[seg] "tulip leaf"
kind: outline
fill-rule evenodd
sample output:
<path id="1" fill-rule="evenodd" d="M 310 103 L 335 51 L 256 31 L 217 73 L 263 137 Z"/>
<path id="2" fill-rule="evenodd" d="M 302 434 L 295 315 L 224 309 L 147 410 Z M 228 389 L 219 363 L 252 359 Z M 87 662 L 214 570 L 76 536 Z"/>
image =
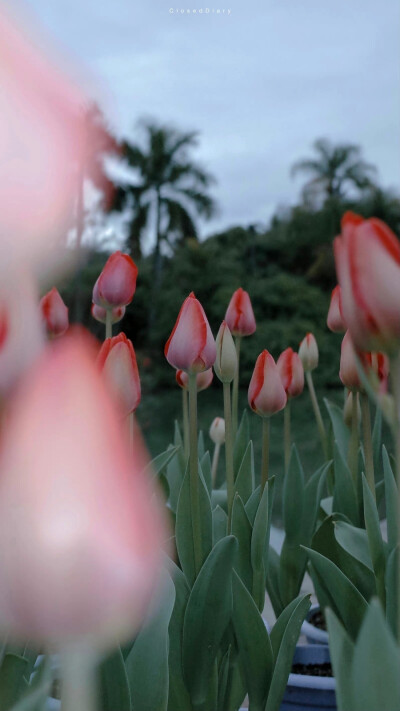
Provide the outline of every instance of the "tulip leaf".
<path id="1" fill-rule="evenodd" d="M 398 539 L 398 528 L 400 524 L 398 520 L 397 507 L 398 493 L 395 478 L 392 469 L 387 451 L 385 447 L 383 447 L 382 455 L 383 459 L 385 490 L 385 496 L 387 523 L 388 544 L 390 551 L 397 545 Z"/>
<path id="2" fill-rule="evenodd" d="M 275 665 L 272 680 L 269 688 L 265 711 L 279 711 L 282 700 L 291 668 L 295 649 L 299 637 L 301 626 L 308 611 L 311 605 L 309 594 L 301 597 L 297 598 L 297 605 L 295 606 L 285 627 L 278 653 L 275 657 Z"/>
<path id="3" fill-rule="evenodd" d="M 185 612 L 190 592 L 190 588 L 182 571 L 170 560 L 169 565 L 175 588 L 175 601 L 169 625 L 169 653 L 168 657 L 169 671 L 169 686 L 168 711 L 192 711 L 190 699 L 184 680 L 183 674 L 182 657 L 182 634 Z"/>
<path id="4" fill-rule="evenodd" d="M 120 648 L 119 648 L 104 660 L 98 667 L 98 695 L 102 711 L 115 711 L 116 708 L 119 711 L 131 711 L 132 708 L 129 684 L 123 656 Z"/>
<path id="5" fill-rule="evenodd" d="M 254 521 L 251 542 L 251 563 L 253 570 L 253 597 L 259 610 L 264 609 L 265 599 L 265 585 L 266 581 L 265 562 L 265 556 L 269 546 L 269 537 L 271 521 L 270 510 L 269 491 L 271 482 L 268 482 L 263 491 L 257 510 Z M 273 491 L 274 481 L 272 479 L 271 490 L 271 494 Z"/>
<path id="6" fill-rule="evenodd" d="M 244 504 L 246 504 L 252 494 L 254 487 L 254 454 L 252 441 L 250 440 L 244 454 L 235 482 L 235 492 L 237 492 L 241 498 Z"/>
<path id="7" fill-rule="evenodd" d="M 386 589 L 386 615 L 387 621 L 394 635 L 397 635 L 398 616 L 400 613 L 400 593 L 398 577 L 398 572 L 400 564 L 400 547 L 393 548 L 388 557 L 386 567 L 385 583 Z"/>
<path id="8" fill-rule="evenodd" d="M 342 625 L 329 608 L 325 612 L 329 634 L 329 644 L 332 664 L 336 681 L 336 696 L 339 709 L 355 709 L 355 699 L 352 669 L 354 650 L 354 646 Z"/>
<path id="9" fill-rule="evenodd" d="M 221 488 L 219 489 L 213 489 L 211 496 L 211 502 L 213 510 L 216 506 L 220 506 L 227 513 L 227 493 L 226 488 Z"/>
<path id="10" fill-rule="evenodd" d="M 251 594 L 253 579 L 253 571 L 251 561 L 251 550 L 252 528 L 249 520 L 247 516 L 243 502 L 239 495 L 236 493 L 233 504 L 232 513 L 231 533 L 237 538 L 238 544 L 238 552 L 234 566 L 234 568 Z"/>
<path id="11" fill-rule="evenodd" d="M 336 442 L 334 450 L 334 464 L 335 478 L 333 502 L 332 509 L 333 513 L 343 513 L 356 527 L 359 523 L 359 511 L 356 491 L 350 471 L 337 443 Z"/>
<path id="12" fill-rule="evenodd" d="M 385 606 L 385 600 L 386 596 L 385 587 L 385 575 L 386 559 L 383 540 L 380 528 L 379 517 L 375 501 L 364 474 L 362 475 L 363 487 L 364 515 L 370 554 L 375 575 L 377 592 L 383 606 Z"/>
<path id="13" fill-rule="evenodd" d="M 271 545 L 269 547 L 268 568 L 267 566 L 266 585 L 267 589 L 276 618 L 280 615 L 284 607 L 280 596 L 279 579 L 279 575 L 280 559 L 279 555 Z"/>
<path id="14" fill-rule="evenodd" d="M 11 711 L 43 711 L 45 705 L 50 693 L 52 677 L 51 669 L 51 665 L 48 657 L 44 657 L 37 666 L 31 678 L 31 682 L 23 695 L 17 703 L 11 707 Z"/>
<path id="15" fill-rule="evenodd" d="M 243 413 L 239 428 L 238 429 L 234 445 L 234 468 L 235 476 L 237 476 L 244 456 L 247 448 L 250 437 L 250 433 L 248 416 L 246 410 L 244 410 Z"/>
<path id="16" fill-rule="evenodd" d="M 285 631 L 292 615 L 301 601 L 307 597 L 308 599 L 310 595 L 301 595 L 292 600 L 286 607 L 283 607 L 282 611 L 279 615 L 270 633 L 270 639 L 274 657 L 276 661 L 281 646 Z"/>
<path id="17" fill-rule="evenodd" d="M 177 455 L 170 460 L 167 466 L 166 477 L 169 488 L 169 504 L 173 512 L 176 513 L 179 496 L 184 478 L 185 472 L 185 465 L 183 462 L 181 457 L 182 451 L 178 448 Z"/>
<path id="18" fill-rule="evenodd" d="M 372 571 L 373 569 L 368 543 L 368 538 L 365 529 L 358 528 L 343 521 L 334 521 L 334 531 L 335 539 L 342 548 L 361 563 Z"/>
<path id="19" fill-rule="evenodd" d="M 198 436 L 198 458 L 201 460 L 205 454 L 205 448 L 203 432 L 204 431 L 200 430 Z"/>
<path id="20" fill-rule="evenodd" d="M 284 540 L 280 554 L 279 577 L 279 586 L 280 596 L 283 606 L 288 605 L 299 593 L 306 569 L 308 557 L 306 553 L 299 543 L 290 544 L 286 536 Z"/>
<path id="21" fill-rule="evenodd" d="M 382 427 L 382 413 L 381 409 L 378 404 L 376 408 L 376 412 L 375 417 L 372 435 L 373 458 L 374 464 L 374 470 L 375 472 L 379 471 L 381 462 L 380 458 L 381 454 Z"/>
<path id="22" fill-rule="evenodd" d="M 210 497 L 212 492 L 212 475 L 210 454 L 208 450 L 201 459 L 200 462 L 200 466 L 203 476 L 206 487 Z"/>
<path id="23" fill-rule="evenodd" d="M 251 708 L 263 708 L 273 672 L 273 654 L 270 640 L 266 627 L 259 611 L 252 597 L 238 575 L 234 573 L 232 582 L 233 588 L 233 624 L 239 648 L 239 657 Z"/>
<path id="24" fill-rule="evenodd" d="M 226 695 L 228 685 L 230 662 L 231 646 L 230 644 L 227 651 L 223 656 L 219 666 L 218 677 L 218 692 L 217 705 L 218 711 L 224 711 L 226 707 L 225 697 Z"/>
<path id="25" fill-rule="evenodd" d="M 229 623 L 232 612 L 232 589 L 231 584 L 232 568 L 237 547 L 237 540 L 232 536 L 227 536 L 216 544 L 203 565 L 193 586 L 185 612 L 183 631 L 183 661 L 184 675 L 193 705 L 197 705 L 205 702 L 208 692 L 208 687 L 219 646 L 223 635 Z"/>
<path id="26" fill-rule="evenodd" d="M 218 505 L 212 512 L 213 534 L 213 545 L 226 536 L 227 532 L 228 524 L 228 517 L 225 511 Z"/>
<path id="27" fill-rule="evenodd" d="M 334 443 L 335 441 L 343 458 L 347 457 L 349 438 L 349 430 L 344 422 L 342 409 L 325 398 L 324 403 L 329 415 L 332 426 Z"/>
<path id="28" fill-rule="evenodd" d="M 258 486 L 253 493 L 245 505 L 246 512 L 251 523 L 253 526 L 259 504 L 261 495 L 261 488 L 262 487 Z"/>
<path id="29" fill-rule="evenodd" d="M 2 711 L 8 711 L 17 702 L 25 688 L 26 682 L 24 683 L 28 661 L 24 657 L 11 653 L 6 653 L 3 659 L 0 669 L 0 693 L 1 707 Z"/>
<path id="30" fill-rule="evenodd" d="M 168 449 L 160 454 L 150 461 L 145 470 L 146 474 L 152 474 L 153 476 L 157 476 L 166 468 L 168 464 L 178 452 L 180 448 L 170 445 Z"/>
<path id="31" fill-rule="evenodd" d="M 303 513 L 305 516 L 304 505 L 304 491 L 305 485 L 304 478 L 304 474 L 297 449 L 293 444 L 291 451 L 289 466 L 284 479 L 283 492 L 283 521 L 286 538 L 288 544 L 293 545 L 301 541 L 302 525 Z"/>
<path id="32" fill-rule="evenodd" d="M 152 708 L 158 711 L 167 711 L 169 688 L 169 679 L 168 660 L 169 646 L 168 629 L 175 601 L 175 587 L 169 575 L 164 574 L 162 590 L 162 599 L 158 601 L 158 607 L 155 613 L 153 609 L 149 620 L 140 631 L 126 660 L 125 664 L 131 692 L 133 711 L 147 711 Z"/>
<path id="33" fill-rule="evenodd" d="M 305 513 L 302 520 L 302 541 L 305 545 L 309 545 L 315 530 L 318 514 L 323 492 L 326 482 L 327 476 L 331 463 L 329 462 L 318 469 L 310 478 L 306 484 L 304 492 L 304 499 Z"/>
<path id="34" fill-rule="evenodd" d="M 194 546 L 193 542 L 194 538 L 193 525 L 192 501 L 190 495 L 190 473 L 188 469 L 185 475 L 179 497 L 176 518 L 176 526 L 175 528 L 177 549 L 181 566 L 189 584 L 193 584 L 195 577 Z M 202 476 L 199 469 L 198 485 L 202 541 L 202 561 L 206 559 L 212 547 L 212 515 L 210 498 Z"/>

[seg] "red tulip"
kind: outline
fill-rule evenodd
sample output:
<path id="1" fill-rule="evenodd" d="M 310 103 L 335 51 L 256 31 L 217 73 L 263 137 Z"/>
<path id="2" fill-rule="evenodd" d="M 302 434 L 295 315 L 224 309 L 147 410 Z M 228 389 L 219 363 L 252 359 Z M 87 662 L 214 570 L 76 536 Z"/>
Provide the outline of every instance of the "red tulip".
<path id="1" fill-rule="evenodd" d="M 138 270 L 135 264 L 129 255 L 124 254 L 120 251 L 116 251 L 109 258 L 95 284 L 93 291 L 93 301 L 96 305 L 109 309 L 128 305 L 132 301 L 136 288 L 136 282 Z"/>
<path id="2" fill-rule="evenodd" d="M 239 288 L 234 292 L 227 309 L 225 316 L 225 320 L 232 334 L 236 336 L 248 336 L 253 334 L 256 329 L 256 323 L 249 294 L 241 288 Z"/>
<path id="3" fill-rule="evenodd" d="M 358 373 L 356 359 L 356 352 L 351 337 L 350 332 L 346 330 L 346 332 L 341 345 L 341 353 L 339 377 L 344 386 L 352 390 L 359 390 L 362 386 L 360 378 Z M 359 360 L 363 360 L 363 354 L 358 353 Z"/>
<path id="4" fill-rule="evenodd" d="M 338 284 L 332 291 L 330 305 L 327 318 L 327 325 L 329 329 L 333 332 L 340 333 L 345 331 L 346 329 L 342 311 L 341 296 L 341 289 Z"/>
<path id="5" fill-rule="evenodd" d="M 57 289 L 54 287 L 40 300 L 40 306 L 42 317 L 46 327 L 48 335 L 55 337 L 61 336 L 67 331 L 69 324 L 68 309 Z"/>
<path id="6" fill-rule="evenodd" d="M 288 398 L 296 397 L 301 394 L 304 388 L 304 371 L 302 362 L 298 354 L 294 352 L 292 348 L 288 348 L 282 352 L 277 361 L 277 366 L 282 382 L 284 388 Z"/>
<path id="7" fill-rule="evenodd" d="M 141 391 L 140 380 L 135 353 L 132 343 L 123 332 L 118 335 L 105 340 L 99 352 L 97 362 L 124 417 L 137 409 L 141 399 Z"/>
<path id="8" fill-rule="evenodd" d="M 257 359 L 252 377 L 250 383 L 248 393 L 248 399 L 250 407 L 259 415 L 265 417 L 271 416 L 284 408 L 287 402 L 287 398 L 277 366 L 271 354 L 265 349 Z"/>
<path id="9" fill-rule="evenodd" d="M 317 343 L 315 338 L 313 334 L 310 332 L 306 334 L 306 335 L 300 344 L 298 353 L 303 365 L 304 371 L 306 372 L 314 370 L 318 366 L 319 354 Z"/>
<path id="10" fill-rule="evenodd" d="M 173 367 L 189 372 L 201 372 L 207 370 L 214 364 L 216 356 L 216 345 L 204 310 L 192 291 L 189 296 L 185 299 L 172 332 L 165 346 L 164 352 L 167 360 Z"/>
<path id="11" fill-rule="evenodd" d="M 385 223 L 375 218 L 366 220 L 348 211 L 342 218 L 342 234 L 334 240 L 334 246 L 337 275 L 341 287 L 343 315 L 350 331 L 354 345 L 362 351 L 393 351 L 397 349 L 400 341 L 400 245 L 398 239 Z"/>
<path id="12" fill-rule="evenodd" d="M 141 623 L 158 577 L 161 541 L 164 537 L 161 512 L 156 505 L 144 470 L 147 461 L 138 431 L 134 433 L 134 446 L 129 449 L 121 431 L 120 423 L 88 348 L 75 336 L 67 336 L 48 347 L 17 393 L 6 421 L 0 460 L 0 626 L 15 639 L 30 639 L 35 644 L 62 647 L 83 642 L 104 649 L 132 636 Z"/>
<path id="13" fill-rule="evenodd" d="M 106 325 L 107 309 L 98 305 L 93 303 L 91 309 L 91 315 L 98 321 Z M 114 307 L 111 311 L 111 323 L 114 324 L 120 321 L 124 317 L 126 309 L 125 306 L 120 306 L 118 307 Z"/>
<path id="14" fill-rule="evenodd" d="M 365 361 L 368 374 L 373 388 L 375 378 L 376 390 L 381 394 L 387 392 L 388 388 L 389 366 L 390 366 L 389 359 L 384 353 L 380 352 L 365 353 Z"/>
<path id="15" fill-rule="evenodd" d="M 358 351 L 353 345 L 350 333 L 348 330 L 343 339 L 341 349 L 340 371 L 339 375 L 342 382 L 345 386 L 352 390 L 361 390 L 363 387 L 361 379 L 358 373 L 356 355 L 372 386 L 381 394 L 387 392 L 389 369 L 389 359 L 385 354 L 379 353 Z"/>
<path id="16" fill-rule="evenodd" d="M 213 379 L 213 372 L 211 368 L 207 370 L 196 375 L 196 383 L 198 392 L 204 390 L 210 386 Z M 185 371 L 181 370 L 176 370 L 176 380 L 179 386 L 184 390 L 188 390 L 189 384 L 189 376 Z"/>

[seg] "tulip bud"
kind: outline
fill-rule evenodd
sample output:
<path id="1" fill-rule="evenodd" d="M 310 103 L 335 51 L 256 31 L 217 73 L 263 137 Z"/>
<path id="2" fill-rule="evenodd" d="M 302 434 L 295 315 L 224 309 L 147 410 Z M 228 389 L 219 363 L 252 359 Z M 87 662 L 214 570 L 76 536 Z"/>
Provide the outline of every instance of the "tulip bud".
<path id="1" fill-rule="evenodd" d="M 197 373 L 196 378 L 197 392 L 201 392 L 210 386 L 213 379 L 213 372 L 211 368 L 201 373 Z M 189 377 L 187 373 L 181 369 L 176 372 L 176 380 L 178 384 L 182 389 L 187 390 L 189 389 Z"/>
<path id="2" fill-rule="evenodd" d="M 339 377 L 344 386 L 352 390 L 360 390 L 362 386 L 358 372 L 356 358 L 356 352 L 353 345 L 349 331 L 347 331 L 343 339 L 341 347 L 341 353 Z M 363 355 L 358 353 L 358 358 L 362 359 Z"/>
<path id="3" fill-rule="evenodd" d="M 351 428 L 352 424 L 353 399 L 353 398 L 357 396 L 355 395 L 357 394 L 350 391 L 347 396 L 344 408 L 343 415 L 344 421 L 347 427 Z M 357 416 L 358 426 L 361 422 L 361 408 L 358 400 L 357 407 Z"/>
<path id="4" fill-rule="evenodd" d="M 209 430 L 209 435 L 212 441 L 216 444 L 220 445 L 224 444 L 225 440 L 225 421 L 222 417 L 218 417 L 213 420 Z"/>
<path id="5" fill-rule="evenodd" d="M 69 326 L 68 309 L 57 289 L 54 286 L 47 294 L 43 296 L 40 302 L 40 308 L 43 320 L 45 324 L 47 332 L 50 337 L 57 337 L 63 335 L 67 330 Z"/>
<path id="6" fill-rule="evenodd" d="M 129 255 L 116 251 L 109 258 L 96 282 L 94 287 L 92 300 L 97 306 L 101 306 L 107 309 L 111 309 L 115 307 L 128 305 L 132 301 L 136 288 L 136 282 L 138 270 L 135 264 Z"/>
<path id="7" fill-rule="evenodd" d="M 302 362 L 298 353 L 295 353 L 292 348 L 288 348 L 282 352 L 277 361 L 277 366 L 282 382 L 284 388 L 288 398 L 296 397 L 301 394 L 304 388 L 304 371 Z"/>
<path id="8" fill-rule="evenodd" d="M 106 324 L 107 316 L 107 309 L 98 305 L 93 303 L 91 309 L 91 313 L 94 318 L 101 323 Z M 118 307 L 114 307 L 111 312 L 111 323 L 114 324 L 120 321 L 124 317 L 126 309 L 125 306 L 120 306 Z"/>
<path id="9" fill-rule="evenodd" d="M 338 284 L 332 291 L 330 304 L 327 319 L 327 325 L 329 329 L 333 332 L 340 333 L 345 331 L 346 329 L 342 311 L 341 296 L 341 289 Z"/>
<path id="10" fill-rule="evenodd" d="M 318 365 L 319 355 L 317 343 L 315 338 L 313 334 L 308 332 L 300 344 L 298 355 L 299 355 L 303 365 L 304 371 L 307 372 L 314 370 Z"/>
<path id="11" fill-rule="evenodd" d="M 268 417 L 276 413 L 284 408 L 287 402 L 287 398 L 276 363 L 268 351 L 264 350 L 257 359 L 252 377 L 250 383 L 248 393 L 248 399 L 250 407 L 258 414 L 263 417 Z"/>
<path id="12" fill-rule="evenodd" d="M 216 345 L 204 310 L 192 291 L 189 296 L 185 299 L 172 332 L 165 346 L 164 353 L 168 362 L 177 369 L 181 369 L 187 372 L 197 373 L 209 369 L 214 363 L 216 356 Z"/>
<path id="13" fill-rule="evenodd" d="M 234 292 L 227 309 L 225 316 L 225 320 L 231 332 L 234 336 L 248 336 L 253 334 L 256 329 L 256 323 L 249 294 L 241 288 L 239 288 Z"/>
<path id="14" fill-rule="evenodd" d="M 230 330 L 225 321 L 223 321 L 218 332 L 216 340 L 216 347 L 217 353 L 214 365 L 214 370 L 218 378 L 224 383 L 230 383 L 234 378 L 237 367 L 237 355 L 235 345 Z"/>
<path id="15" fill-rule="evenodd" d="M 127 416 L 132 412 L 136 410 L 141 400 L 141 391 L 140 380 L 135 353 L 132 343 L 123 332 L 118 335 L 118 336 L 106 339 L 103 344 L 98 355 L 97 362 L 110 388 L 112 394 L 123 416 Z"/>
<path id="16" fill-rule="evenodd" d="M 162 542 L 165 537 L 161 508 L 156 505 L 144 469 L 148 462 L 138 431 L 133 432 L 134 445 L 129 451 L 118 419 L 87 347 L 77 337 L 67 336 L 48 348 L 29 373 L 13 401 L 6 422 L 0 458 L 0 628 L 16 640 L 29 639 L 35 644 L 58 648 L 86 644 L 102 651 L 132 636 L 141 623 L 159 575 Z"/>

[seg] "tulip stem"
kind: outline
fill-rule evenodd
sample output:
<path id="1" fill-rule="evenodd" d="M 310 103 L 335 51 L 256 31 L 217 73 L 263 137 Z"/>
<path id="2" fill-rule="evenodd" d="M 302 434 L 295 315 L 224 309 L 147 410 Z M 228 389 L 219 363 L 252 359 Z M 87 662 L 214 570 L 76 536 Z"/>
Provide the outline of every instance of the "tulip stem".
<path id="1" fill-rule="evenodd" d="M 185 459 L 187 459 L 189 452 L 189 415 L 188 392 L 186 389 L 182 389 L 182 401 L 183 423 L 183 435 L 184 451 Z"/>
<path id="2" fill-rule="evenodd" d="M 105 335 L 106 339 L 112 337 L 112 309 L 108 308 L 107 307 L 106 312 L 106 313 Z"/>
<path id="3" fill-rule="evenodd" d="M 285 473 L 287 473 L 289 468 L 290 457 L 291 447 L 291 402 L 288 398 L 286 406 L 284 410 L 284 465 Z"/>
<path id="4" fill-rule="evenodd" d="M 373 495 L 376 500 L 374 471 L 373 452 L 371 426 L 370 410 L 368 396 L 365 392 L 360 392 L 362 420 L 363 440 L 364 447 L 365 467 L 365 475 L 370 489 Z"/>
<path id="5" fill-rule="evenodd" d="M 62 690 L 61 711 L 96 711 L 97 706 L 96 699 L 95 657 L 91 651 L 92 650 L 77 648 L 67 650 L 61 657 L 62 681 Z"/>
<path id="6" fill-rule="evenodd" d="M 236 436 L 238 425 L 238 401 L 239 381 L 240 359 L 241 336 L 235 336 L 235 342 L 237 361 L 237 365 L 233 382 L 232 395 L 232 426 L 233 438 L 237 437 Z"/>
<path id="7" fill-rule="evenodd" d="M 268 481 L 269 469 L 269 454 L 270 432 L 270 418 L 264 416 L 262 419 L 263 422 L 262 427 L 262 458 L 261 481 L 261 496 Z"/>
<path id="8" fill-rule="evenodd" d="M 234 475 L 233 452 L 233 440 L 231 406 L 230 383 L 223 383 L 224 406 L 225 428 L 225 453 L 226 471 L 227 493 L 228 515 L 228 534 L 230 531 L 232 510 L 234 491 Z"/>
<path id="9" fill-rule="evenodd" d="M 200 516 L 199 491 L 198 455 L 197 420 L 197 386 L 196 373 L 189 373 L 189 440 L 190 444 L 189 453 L 190 498 L 191 506 L 191 513 L 193 532 L 193 540 L 194 560 L 196 577 L 200 571 L 202 564 L 201 514 Z"/>
<path id="10" fill-rule="evenodd" d="M 212 487 L 215 488 L 216 482 L 217 472 L 220 452 L 221 446 L 218 442 L 215 445 L 212 462 L 211 479 L 212 477 Z"/>
<path id="11" fill-rule="evenodd" d="M 352 398 L 351 425 L 351 433 L 348 451 L 348 464 L 353 480 L 356 492 L 357 491 L 358 481 L 358 460 L 359 438 L 358 415 L 358 392 L 354 391 L 351 396 Z"/>
<path id="12" fill-rule="evenodd" d="M 397 487 L 397 501 L 398 539 L 397 544 L 400 548 L 400 351 L 396 355 L 391 358 L 390 365 L 390 370 L 393 396 L 395 401 L 395 421 L 393 427 L 393 436 L 395 448 L 395 455 L 396 466 L 395 475 Z M 398 606 L 397 619 L 397 640 L 400 644 L 400 606 Z M 397 590 L 400 591 L 400 561 L 398 556 L 399 561 L 397 571 Z"/>
<path id="13" fill-rule="evenodd" d="M 318 429 L 323 450 L 326 457 L 328 458 L 329 452 L 328 454 L 327 437 L 326 432 L 319 406 L 313 382 L 311 370 L 305 373 L 308 388 L 313 409 Z"/>

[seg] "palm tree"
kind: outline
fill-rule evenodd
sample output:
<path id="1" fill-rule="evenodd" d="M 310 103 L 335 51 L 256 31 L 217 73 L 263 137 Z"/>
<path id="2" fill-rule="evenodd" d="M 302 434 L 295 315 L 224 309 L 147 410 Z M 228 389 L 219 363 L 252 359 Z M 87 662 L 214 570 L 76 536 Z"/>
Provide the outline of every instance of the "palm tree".
<path id="1" fill-rule="evenodd" d="M 329 140 L 322 138 L 317 140 L 313 144 L 317 157 L 313 159 L 302 159 L 294 164 L 291 171 L 292 177 L 301 172 L 310 176 L 303 189 L 303 196 L 306 202 L 317 198 L 342 200 L 349 187 L 355 187 L 362 191 L 372 186 L 372 178 L 376 171 L 375 167 L 361 159 L 361 150 L 359 146 L 348 144 L 333 145 Z"/>
<path id="2" fill-rule="evenodd" d="M 178 240 L 188 237 L 198 238 L 195 217 L 200 216 L 208 219 L 214 215 L 216 210 L 215 202 L 208 193 L 208 189 L 214 181 L 211 175 L 190 158 L 190 150 L 197 146 L 199 135 L 195 132 L 182 132 L 170 126 L 160 124 L 151 120 L 142 120 L 139 125 L 142 133 L 142 140 L 140 144 L 125 141 L 122 145 L 122 155 L 128 168 L 133 169 L 136 179 L 119 186 L 115 194 L 114 209 L 119 210 L 129 207 L 132 217 L 129 225 L 128 246 L 133 253 L 140 256 L 143 239 L 150 226 L 154 228 L 154 265 L 156 286 L 159 285 L 161 273 L 161 246 L 163 242 L 171 246 Z"/>

